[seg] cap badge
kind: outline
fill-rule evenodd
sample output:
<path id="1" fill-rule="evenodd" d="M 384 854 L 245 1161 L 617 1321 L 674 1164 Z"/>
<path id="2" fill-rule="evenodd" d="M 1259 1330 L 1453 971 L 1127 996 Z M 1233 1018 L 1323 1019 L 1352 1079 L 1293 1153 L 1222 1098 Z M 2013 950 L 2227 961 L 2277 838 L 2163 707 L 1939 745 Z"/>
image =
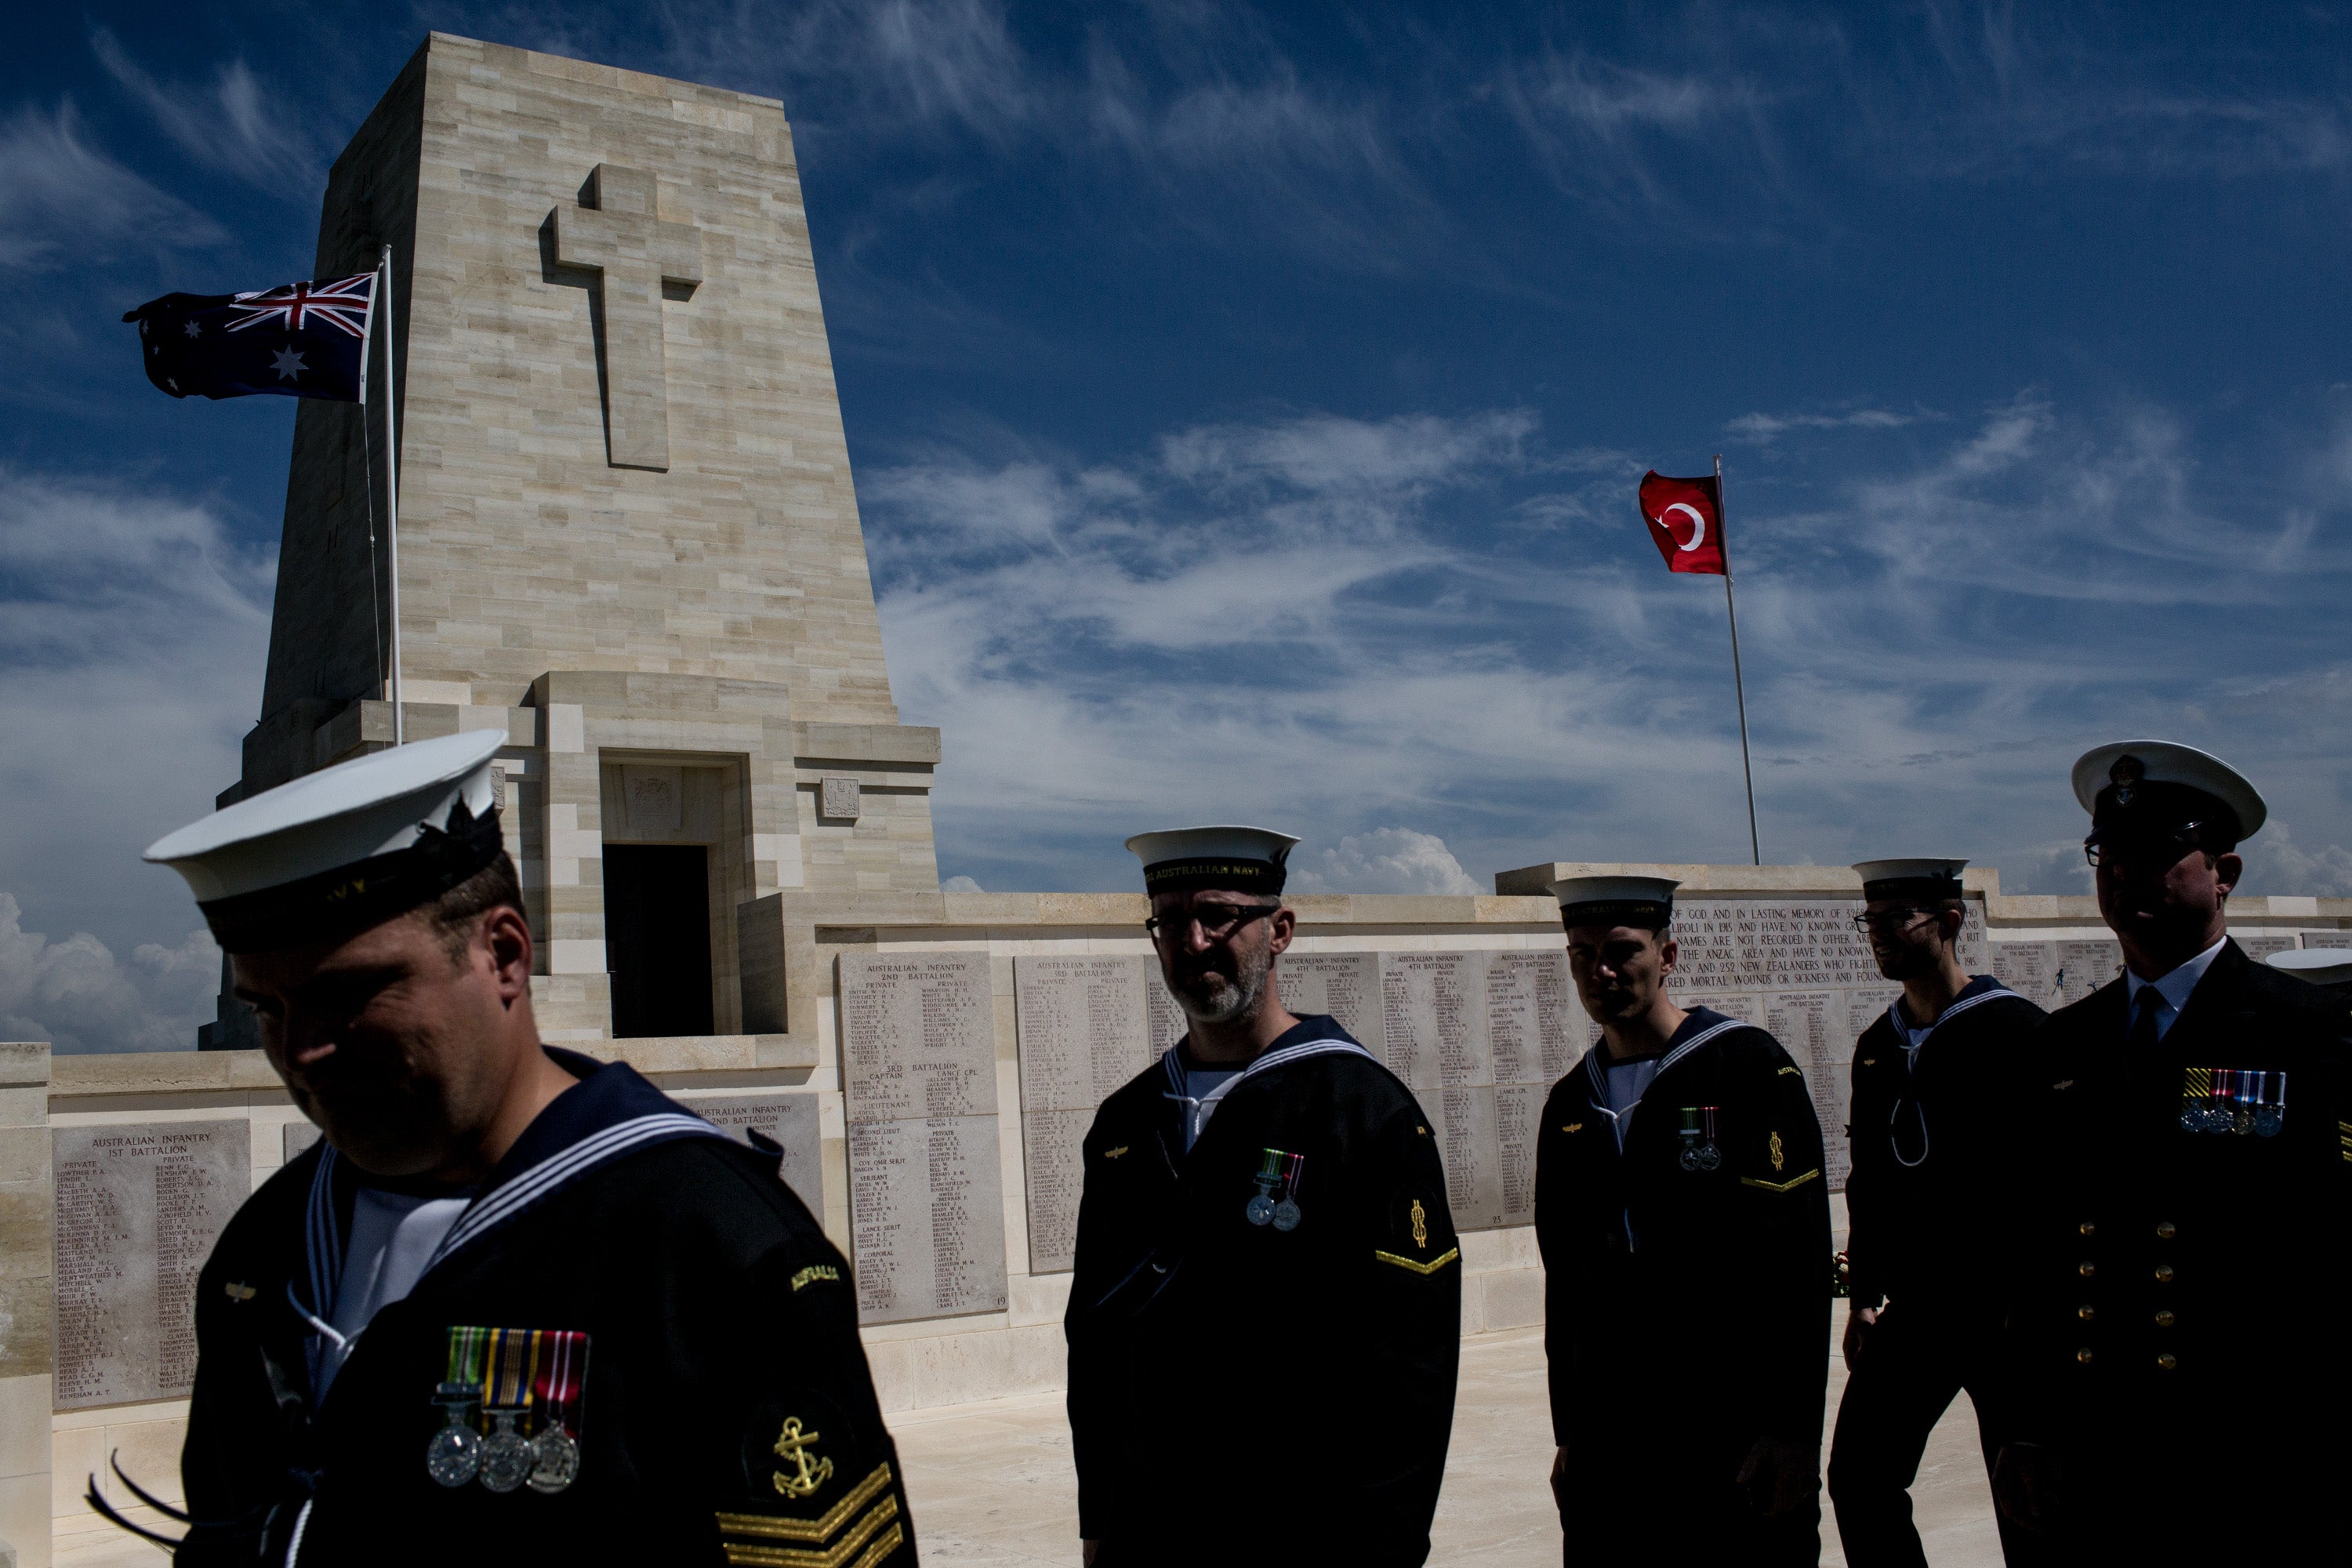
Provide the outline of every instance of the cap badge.
<path id="1" fill-rule="evenodd" d="M 2135 795 L 2135 786 L 2146 777 L 2144 764 L 2135 756 L 2126 754 L 2116 759 L 2109 772 L 2110 782 L 2116 786 L 2115 799 L 2116 805 L 2128 805 Z"/>

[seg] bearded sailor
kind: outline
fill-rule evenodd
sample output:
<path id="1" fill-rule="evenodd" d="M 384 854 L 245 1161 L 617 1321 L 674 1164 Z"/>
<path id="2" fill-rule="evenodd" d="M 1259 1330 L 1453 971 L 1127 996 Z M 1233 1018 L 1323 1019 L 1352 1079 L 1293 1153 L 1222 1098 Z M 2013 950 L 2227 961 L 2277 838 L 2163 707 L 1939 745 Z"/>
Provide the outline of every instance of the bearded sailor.
<path id="1" fill-rule="evenodd" d="M 778 1173 L 779 1150 L 734 1142 L 624 1066 L 541 1046 L 530 1008 L 533 939 L 493 796 L 498 731 L 427 740 L 344 763 L 233 805 L 152 846 L 147 856 L 183 873 L 231 964 L 235 991 L 257 1011 L 268 1059 L 324 1140 L 274 1174 L 236 1214 L 201 1274 L 195 1298 L 198 1363 L 183 1464 L 187 1526 L 180 1563 L 778 1563 L 784 1549 L 901 1568 L 916 1560 L 896 1462 L 861 1350 L 847 1267 Z"/>
<path id="2" fill-rule="evenodd" d="M 1329 1016 L 1296 1016 L 1283 1005 L 1277 963 L 1296 935 L 1296 915 L 1281 900 L 1292 837 L 1253 827 L 1205 827 L 1140 835 L 1127 843 L 1143 863 L 1151 935 L 1164 982 L 1190 1021 L 1185 1038 L 1104 1103 L 1084 1143 L 1084 1184 L 1068 1317 L 1069 1395 L 1085 1563 L 1102 1568 L 1151 1564 L 1339 1563 L 1408 1567 L 1423 1563 L 1451 1427 L 1459 1349 L 1461 1266 L 1432 1124 L 1405 1086 Z"/>
<path id="3" fill-rule="evenodd" d="M 1997 1502 L 2012 1521 L 2037 1529 L 2063 1562 L 2345 1562 L 2342 1504 L 2352 1372 L 2341 1342 L 2352 1217 L 2352 1029 L 2344 995 L 2254 962 L 2228 933 L 2226 902 L 2246 870 L 2237 847 L 2262 829 L 2268 808 L 2252 782 L 2219 756 L 2175 742 L 2135 740 L 2095 747 L 2074 764 L 2073 791 L 2092 819 L 2085 843 L 2101 914 L 2122 945 L 2124 974 L 2045 1020 L 2018 1073 L 2020 1203 L 2007 1227 L 2007 1252 L 2022 1265 L 2002 1344 L 2014 1405 L 1993 1482 Z"/>
<path id="4" fill-rule="evenodd" d="M 1556 881 L 1572 979 L 1603 1037 L 1550 1092 L 1538 1135 L 1535 1226 L 1545 1266 L 1550 1405 L 1558 1448 L 1552 1479 L 1570 1563 L 1811 1564 L 1819 1560 L 1820 1447 L 1827 1369 L 1832 1267 L 1822 1139 L 1804 1076 L 1766 1030 L 1704 1007 L 1680 1008 L 1667 991 L 1680 952 L 1671 931 L 1675 880 L 1642 876 L 1596 876 Z"/>
<path id="5" fill-rule="evenodd" d="M 1914 858 L 1858 863 L 1864 909 L 1854 918 L 1883 976 L 1902 985 L 1902 994 L 1859 1037 L 1853 1065 L 1848 1181 L 1850 1304 L 1843 1348 L 1850 1373 L 1839 1411 L 1827 1479 L 1842 1543 L 1853 1568 L 1926 1568 L 1908 1495 L 1930 1433 L 1959 1390 L 1971 1394 L 1988 1470 L 2000 1451 L 1999 1394 L 1993 1374 L 2001 1307 L 1988 1262 L 2002 1241 L 1987 1228 L 2014 1079 L 2044 1012 L 1988 975 L 1969 976 L 1957 958 L 1966 916 L 1958 859 Z M 2004 1555 L 2012 1565 L 2028 1561 L 2032 1548 L 2022 1531 L 2003 1521 Z"/>

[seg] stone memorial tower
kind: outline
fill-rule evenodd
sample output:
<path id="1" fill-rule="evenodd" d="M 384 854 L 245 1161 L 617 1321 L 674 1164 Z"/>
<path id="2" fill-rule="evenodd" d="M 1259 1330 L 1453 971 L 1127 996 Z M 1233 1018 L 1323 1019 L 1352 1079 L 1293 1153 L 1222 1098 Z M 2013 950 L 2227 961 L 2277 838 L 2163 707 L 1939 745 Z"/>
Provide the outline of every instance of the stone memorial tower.
<path id="1" fill-rule="evenodd" d="M 549 1040 L 734 1036 L 758 1067 L 812 1061 L 814 924 L 938 891 L 929 798 L 938 731 L 899 724 L 889 689 L 789 126 L 777 101 L 434 33 L 408 64 L 332 167 L 313 276 L 364 273 L 391 247 L 399 440 L 396 595 L 387 537 L 384 409 L 306 401 L 298 413 L 263 710 L 224 804 L 393 741 L 394 680 L 407 739 L 484 727 L 505 731 L 505 813 L 540 943 L 537 1013 Z M 227 1003 L 205 1046 L 252 1044 L 242 1009 Z"/>

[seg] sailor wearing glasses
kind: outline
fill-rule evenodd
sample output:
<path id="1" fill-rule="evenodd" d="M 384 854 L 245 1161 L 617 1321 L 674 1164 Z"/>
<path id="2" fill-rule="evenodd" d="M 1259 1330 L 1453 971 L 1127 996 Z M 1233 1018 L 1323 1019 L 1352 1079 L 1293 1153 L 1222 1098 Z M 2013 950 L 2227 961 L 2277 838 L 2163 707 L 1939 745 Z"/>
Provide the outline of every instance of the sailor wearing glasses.
<path id="1" fill-rule="evenodd" d="M 1068 1315 L 1069 1395 L 1085 1562 L 1096 1565 L 1336 1563 L 1410 1566 L 1423 1563 L 1450 1432 L 1459 1352 L 1461 1268 L 1433 1125 L 1404 1085 L 1329 1016 L 1297 1016 L 1283 1005 L 1277 963 L 1295 938 L 1296 915 L 1280 902 L 1293 837 L 1260 828 L 1221 826 L 1143 834 L 1127 842 L 1142 862 L 1160 974 L 1190 1021 L 1186 1037 L 1104 1103 L 1084 1144 L 1084 1184 Z"/>
<path id="2" fill-rule="evenodd" d="M 2126 973 L 2047 1020 L 2018 1067 L 2025 1197 L 2013 1242 L 2025 1270 L 2003 1346 L 2015 1394 L 1994 1487 L 2003 1510 L 2051 1536 L 2067 1562 L 2346 1562 L 2343 1502 L 2352 1366 L 2343 1343 L 2352 1213 L 2352 1053 L 2345 999 L 2253 962 L 2225 931 L 2225 901 L 2244 870 L 2236 847 L 2262 828 L 2267 807 L 2253 785 L 2220 758 L 2177 742 L 2133 741 L 2095 747 L 2074 764 L 2074 792 L 2093 817 L 2087 842 L 2101 913 L 2124 948 Z"/>
<path id="3" fill-rule="evenodd" d="M 628 1066 L 542 1045 L 532 1017 L 533 934 L 502 835 L 492 761 L 502 730 L 431 739 L 357 758 L 251 796 L 163 838 L 146 854 L 184 875 L 230 963 L 236 994 L 256 1009 L 268 1062 L 325 1138 L 278 1171 L 236 1212 L 199 1276 L 193 1307 L 198 1357 L 182 1467 L 188 1527 L 173 1560 L 194 1564 L 839 1563 L 910 1568 L 917 1557 L 896 1458 L 867 1371 L 847 1265 L 779 1174 L 778 1149 L 739 1142 L 668 1099 Z"/>
<path id="4" fill-rule="evenodd" d="M 1855 1568 L 1926 1564 L 1908 1495 L 1930 1432 L 1960 1388 L 1970 1392 L 1988 1470 L 1999 1452 L 1998 1394 L 1991 1381 L 2000 1311 L 1987 1264 L 1999 1244 L 1987 1229 L 2000 1144 L 2027 1040 L 2046 1015 L 1990 976 L 1966 974 L 1956 955 L 1965 915 L 1958 859 L 1894 859 L 1860 863 L 1864 910 L 1855 918 L 1882 974 L 1904 991 L 1859 1038 L 1852 1068 L 1849 1268 L 1852 1290 L 1843 1351 L 1851 1373 L 1839 1410 L 1827 1480 L 1844 1551 Z M 2011 1563 L 2024 1562 L 2025 1542 L 2011 1538 L 2004 1546 Z"/>
<path id="5" fill-rule="evenodd" d="M 1703 1007 L 1677 1007 L 1666 990 L 1680 952 L 1671 931 L 1674 880 L 1606 875 L 1556 881 L 1572 980 L 1603 1038 L 1550 1092 L 1538 1137 L 1534 1226 L 1545 1265 L 1550 1405 L 1558 1448 L 1552 1479 L 1571 1564 L 1813 1564 L 1819 1561 L 1820 1450 L 1830 1331 L 1832 1259 L 1822 1141 L 1805 1077 L 1766 1030 Z"/>

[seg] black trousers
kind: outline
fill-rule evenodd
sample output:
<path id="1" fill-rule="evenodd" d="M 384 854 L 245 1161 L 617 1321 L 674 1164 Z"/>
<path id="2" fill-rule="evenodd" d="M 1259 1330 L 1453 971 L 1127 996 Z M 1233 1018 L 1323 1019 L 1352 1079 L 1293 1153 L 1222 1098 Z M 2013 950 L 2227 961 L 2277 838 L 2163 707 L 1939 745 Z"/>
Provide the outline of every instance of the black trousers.
<path id="1" fill-rule="evenodd" d="M 1765 1519 L 1737 1484 L 1736 1476 L 1755 1441 L 1753 1435 L 1694 1424 L 1644 1430 L 1637 1426 L 1612 1429 L 1591 1445 L 1571 1447 L 1569 1472 L 1562 1488 L 1563 1562 L 1570 1568 L 1658 1568 L 1658 1564 L 1719 1563 L 1748 1568 L 1815 1568 L 1820 1560 L 1820 1508 L 1814 1496 L 1783 1519 Z M 1675 1403 L 1684 1413 L 1705 1407 L 1703 1399 Z"/>
<path id="2" fill-rule="evenodd" d="M 1927 1568 L 1909 1496 L 1929 1435 L 1959 1392 L 1966 1388 L 1977 1406 L 1980 1447 L 1990 1474 L 2002 1438 L 1990 1373 L 1994 1327 L 1976 1318 L 1890 1302 L 1865 1337 L 1858 1366 L 1852 1367 L 1837 1415 L 1827 1480 L 1844 1552 L 1852 1568 Z M 2046 1560 L 2047 1548 L 2003 1519 L 1999 1524 L 2005 1561 L 2013 1568 Z"/>

